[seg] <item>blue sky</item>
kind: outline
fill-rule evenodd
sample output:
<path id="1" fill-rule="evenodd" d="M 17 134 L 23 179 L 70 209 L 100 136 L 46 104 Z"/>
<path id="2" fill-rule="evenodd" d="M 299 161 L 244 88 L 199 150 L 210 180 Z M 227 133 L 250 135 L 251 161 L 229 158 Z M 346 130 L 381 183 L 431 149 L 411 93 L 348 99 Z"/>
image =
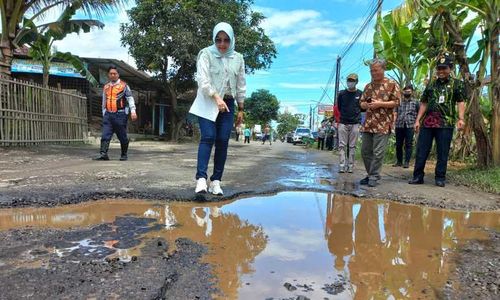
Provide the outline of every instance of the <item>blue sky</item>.
<path id="1" fill-rule="evenodd" d="M 370 6 L 375 0 L 255 0 L 254 10 L 262 12 L 267 18 L 262 25 L 266 32 L 276 44 L 278 55 L 270 69 L 258 71 L 253 75 L 247 77 L 247 96 L 257 89 L 267 89 L 279 99 L 282 109 L 286 108 L 291 112 L 308 113 L 310 104 L 314 106 L 321 97 L 338 55 L 367 15 Z M 56 44 L 59 51 L 69 51 L 74 54 L 86 57 L 118 58 L 135 66 L 133 58 L 129 56 L 126 48 L 121 47 L 120 42 L 119 24 L 128 20 L 125 8 L 103 18 L 106 27 L 102 30 L 94 30 L 90 33 L 70 36 Z M 363 59 L 370 59 L 373 54 L 372 39 L 373 33 L 373 22 L 367 31 L 361 35 L 358 41 L 342 62 L 341 78 L 343 83 L 348 73 L 357 72 L 360 76 L 360 89 L 370 80 L 368 70 L 363 64 Z M 387 11 L 400 4 L 401 0 L 386 0 L 383 5 L 383 10 Z M 322 103 L 326 104 L 331 103 L 333 88 L 329 87 L 327 97 L 323 97 Z M 131 1 L 128 7 L 132 7 L 135 3 Z"/>

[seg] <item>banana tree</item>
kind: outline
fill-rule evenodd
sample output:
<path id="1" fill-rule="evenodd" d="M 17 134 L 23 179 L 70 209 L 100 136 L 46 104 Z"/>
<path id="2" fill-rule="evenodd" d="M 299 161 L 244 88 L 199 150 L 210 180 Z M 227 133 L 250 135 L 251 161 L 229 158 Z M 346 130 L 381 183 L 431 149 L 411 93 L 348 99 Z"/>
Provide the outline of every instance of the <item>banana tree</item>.
<path id="1" fill-rule="evenodd" d="M 375 52 L 378 56 L 386 59 L 388 70 L 393 70 L 396 81 L 402 86 L 406 84 L 421 80 L 427 75 L 429 62 L 424 54 L 427 48 L 423 42 L 428 38 L 428 34 L 422 24 L 412 24 L 412 28 L 409 24 L 396 24 L 392 15 L 388 13 L 385 17 L 378 17 L 376 26 L 380 29 L 374 33 L 373 41 Z"/>
<path id="2" fill-rule="evenodd" d="M 11 77 L 11 68 L 13 56 L 13 51 L 16 47 L 13 42 L 23 28 L 23 24 L 29 24 L 22 21 L 26 19 L 33 22 L 48 12 L 54 9 L 67 7 L 76 3 L 81 3 L 81 9 L 88 15 L 95 14 L 99 16 L 127 2 L 129 0 L 0 0 L 0 19 L 2 31 L 0 34 L 0 75 Z"/>
<path id="3" fill-rule="evenodd" d="M 52 46 L 55 41 L 64 39 L 68 34 L 72 33 L 89 32 L 92 27 L 104 28 L 104 24 L 97 20 L 72 20 L 72 18 L 81 6 L 81 2 L 75 2 L 64 10 L 57 21 L 37 26 L 30 19 L 25 19 L 23 28 L 19 33 L 17 37 L 13 42 L 15 46 L 26 44 L 30 45 L 29 54 L 35 60 L 40 61 L 43 67 L 43 85 L 47 88 L 49 81 L 49 70 L 51 62 L 55 59 L 63 60 L 69 63 L 83 76 L 93 85 L 97 85 L 97 81 L 87 69 L 83 62 L 76 56 L 68 52 L 64 53 L 56 51 L 52 51 Z"/>
<path id="4" fill-rule="evenodd" d="M 408 0 L 392 12 L 396 22 L 406 24 L 421 20 L 428 21 L 432 29 L 432 38 L 443 46 L 443 50 L 453 50 L 460 69 L 460 75 L 464 80 L 470 95 L 467 107 L 467 123 L 474 133 L 477 147 L 478 167 L 489 167 L 492 163 L 492 140 L 500 145 L 500 115 L 496 124 L 495 121 L 495 104 L 493 108 L 493 123 L 499 126 L 497 134 L 489 136 L 488 131 L 481 112 L 479 97 L 485 75 L 481 68 L 474 79 L 469 68 L 469 63 L 484 62 L 484 56 L 494 48 L 491 43 L 495 38 L 484 29 L 496 30 L 496 60 L 491 65 L 498 64 L 498 23 L 498 0 L 481 0 L 457 1 L 447 0 L 441 1 L 419 0 Z M 478 42 L 479 50 L 469 59 L 467 55 L 467 48 L 474 39 L 474 35 L 479 25 L 483 27 L 483 38 Z M 494 90 L 490 95 L 493 104 L 499 101 L 498 93 L 496 99 Z M 470 142 L 470 138 L 464 142 Z M 500 103 L 498 109 L 500 114 Z M 495 129 L 493 125 L 492 134 Z M 484 15 L 489 15 L 488 19 Z M 475 7 L 474 11 L 471 7 Z"/>

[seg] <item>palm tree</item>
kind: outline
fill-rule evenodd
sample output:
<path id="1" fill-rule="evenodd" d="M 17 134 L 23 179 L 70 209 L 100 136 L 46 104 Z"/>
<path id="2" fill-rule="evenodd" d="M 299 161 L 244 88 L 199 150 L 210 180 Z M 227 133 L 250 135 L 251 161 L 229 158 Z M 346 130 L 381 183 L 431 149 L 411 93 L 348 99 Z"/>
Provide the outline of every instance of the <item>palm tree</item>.
<path id="1" fill-rule="evenodd" d="M 38 26 L 35 25 L 32 21 L 26 20 L 13 43 L 17 46 L 27 44 L 30 46 L 29 53 L 32 58 L 42 63 L 43 69 L 43 85 L 48 88 L 49 76 L 49 70 L 51 62 L 55 58 L 68 62 L 78 71 L 94 86 L 98 83 L 87 69 L 82 61 L 77 57 L 68 52 L 64 53 L 55 51 L 52 51 L 52 46 L 55 41 L 64 39 L 68 34 L 72 33 L 89 32 L 92 27 L 104 28 L 104 24 L 96 20 L 71 20 L 77 10 L 81 8 L 81 3 L 73 3 L 65 9 L 57 21 Z"/>
<path id="2" fill-rule="evenodd" d="M 73 4 L 81 4 L 81 7 L 87 15 L 95 14 L 99 16 L 127 2 L 129 0 L 0 0 L 0 18 L 2 31 L 0 41 L 0 75 L 11 77 L 11 67 L 13 56 L 13 51 L 16 46 L 14 41 L 23 27 L 38 18 L 43 16 L 49 11 L 58 8 L 64 8 Z"/>

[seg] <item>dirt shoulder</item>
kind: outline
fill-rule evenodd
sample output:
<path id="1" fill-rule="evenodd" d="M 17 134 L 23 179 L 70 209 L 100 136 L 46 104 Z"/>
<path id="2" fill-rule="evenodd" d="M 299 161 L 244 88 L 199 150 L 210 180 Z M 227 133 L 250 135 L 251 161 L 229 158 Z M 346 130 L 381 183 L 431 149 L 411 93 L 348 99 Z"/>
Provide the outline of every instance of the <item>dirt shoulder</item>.
<path id="1" fill-rule="evenodd" d="M 279 142 L 269 146 L 254 142 L 248 145 L 240 142 L 231 141 L 223 181 L 224 197 L 197 197 L 194 193 L 197 145 L 192 143 L 184 144 L 174 144 L 162 142 L 131 142 L 128 162 L 119 162 L 119 144 L 113 144 L 110 154 L 112 160 L 104 162 L 90 160 L 99 151 L 96 145 L 62 146 L 42 146 L 31 148 L 3 148 L 0 152 L 0 207 L 33 206 L 50 206 L 74 203 L 90 200 L 116 197 L 169 200 L 188 200 L 216 201 L 247 195 L 273 193 L 285 190 L 311 190 L 346 193 L 358 196 L 389 199 L 401 202 L 450 209 L 483 210 L 498 210 L 500 206 L 500 195 L 485 193 L 449 182 L 445 188 L 434 186 L 432 169 L 426 170 L 429 175 L 424 185 L 408 185 L 407 181 L 411 175 L 412 169 L 394 168 L 388 165 L 383 166 L 381 185 L 375 188 L 360 186 L 358 182 L 365 174 L 362 163 L 358 161 L 354 174 L 338 174 L 338 158 L 335 152 L 321 151 Z"/>

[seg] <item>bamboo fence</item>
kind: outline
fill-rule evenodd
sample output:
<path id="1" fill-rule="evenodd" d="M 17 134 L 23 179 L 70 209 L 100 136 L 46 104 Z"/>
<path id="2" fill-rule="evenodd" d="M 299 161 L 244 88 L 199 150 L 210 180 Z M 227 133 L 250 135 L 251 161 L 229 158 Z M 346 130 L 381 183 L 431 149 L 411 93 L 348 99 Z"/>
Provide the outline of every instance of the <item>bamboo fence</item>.
<path id="1" fill-rule="evenodd" d="M 0 77 L 0 146 L 25 146 L 46 143 L 61 143 L 84 142 L 87 131 L 87 100 L 84 96 L 63 91 L 52 88 L 45 88 L 40 85 L 7 78 Z"/>

